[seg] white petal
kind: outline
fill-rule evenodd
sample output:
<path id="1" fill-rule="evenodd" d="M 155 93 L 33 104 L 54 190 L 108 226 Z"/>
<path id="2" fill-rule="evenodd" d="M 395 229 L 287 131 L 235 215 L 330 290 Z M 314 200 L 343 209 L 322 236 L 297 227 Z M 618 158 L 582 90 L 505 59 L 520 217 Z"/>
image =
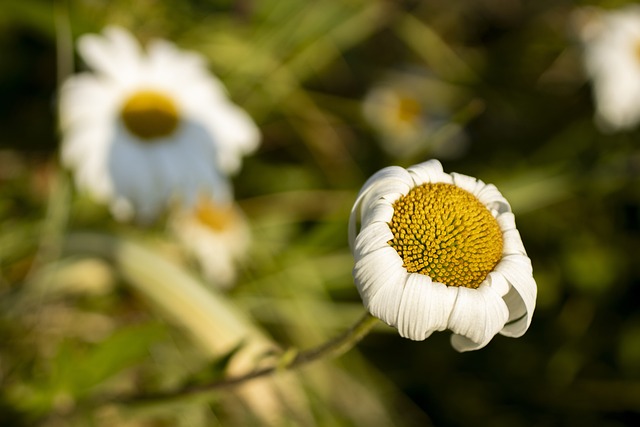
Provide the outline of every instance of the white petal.
<path id="1" fill-rule="evenodd" d="M 166 200 L 167 196 L 153 179 L 153 165 L 149 160 L 147 148 L 141 144 L 137 144 L 131 141 L 126 137 L 121 135 L 112 143 L 108 162 L 109 172 L 113 179 L 116 191 L 132 203 L 138 216 L 144 221 L 151 221 L 156 217 Z"/>
<path id="2" fill-rule="evenodd" d="M 155 183 L 160 194 L 164 194 L 167 201 L 175 194 L 180 192 L 183 187 L 188 185 L 188 177 L 191 166 L 176 148 L 174 141 L 166 143 L 153 143 L 147 152 L 149 158 L 149 162 L 153 167 L 152 169 Z"/>
<path id="3" fill-rule="evenodd" d="M 354 269 L 354 280 L 365 305 L 365 306 L 371 310 L 371 301 L 385 287 L 391 287 L 397 291 L 398 282 L 403 286 L 408 274 L 402 266 L 402 260 L 395 250 L 389 246 L 386 246 L 362 256 L 356 255 L 356 259 Z M 371 313 L 379 317 L 372 310 Z"/>
<path id="4" fill-rule="evenodd" d="M 111 128 L 105 128 L 103 124 L 90 122 L 79 126 L 75 126 L 70 130 L 66 132 L 61 147 L 60 154 L 62 162 L 65 166 L 73 169 L 77 186 L 82 189 L 87 190 L 97 199 L 103 202 L 109 201 L 113 194 L 113 188 L 110 175 L 107 168 L 109 145 L 109 140 L 111 136 Z"/>
<path id="5" fill-rule="evenodd" d="M 179 48 L 174 44 L 166 40 L 151 40 L 146 47 L 148 72 L 152 81 L 168 85 L 177 89 L 183 88 L 189 95 L 198 98 L 208 97 L 214 95 L 216 99 L 226 99 L 226 91 L 220 82 L 208 72 L 205 58 L 196 52 L 186 51 Z M 184 85 L 185 79 L 189 80 L 189 85 Z"/>
<path id="6" fill-rule="evenodd" d="M 361 227 L 365 227 L 373 223 L 377 223 L 379 222 L 387 224 L 392 220 L 394 212 L 393 204 L 384 199 L 380 199 L 376 202 L 371 204 L 368 210 L 363 213 Z"/>
<path id="7" fill-rule="evenodd" d="M 495 271 L 490 272 L 485 280 L 488 286 L 490 286 L 499 296 L 503 297 L 508 294 L 508 292 L 512 289 L 510 284 L 508 283 L 506 279 L 502 274 Z"/>
<path id="8" fill-rule="evenodd" d="M 370 204 L 374 203 L 379 199 L 390 194 L 394 194 L 403 195 L 408 193 L 414 185 L 409 174 L 405 169 L 399 167 L 391 166 L 383 169 L 372 176 L 364 185 L 356 201 L 362 204 L 363 209 L 367 209 Z"/>
<path id="9" fill-rule="evenodd" d="M 80 38 L 78 42 L 78 48 L 81 55 L 86 62 L 95 70 L 115 80 L 123 82 L 129 82 L 138 78 L 140 67 L 141 50 L 137 42 L 130 33 L 119 27 L 108 27 L 103 31 L 103 35 L 85 35 Z"/>
<path id="10" fill-rule="evenodd" d="M 527 255 L 519 233 L 517 229 L 514 229 L 503 232 L 503 255 Z"/>
<path id="11" fill-rule="evenodd" d="M 242 156 L 251 153 L 257 149 L 260 141 L 260 132 L 252 120 L 243 110 L 228 102 L 218 102 L 215 108 L 201 109 L 198 113 L 198 119 L 206 128 L 212 136 L 212 141 L 219 147 L 219 155 L 218 166 L 224 173 L 236 173 L 240 167 Z"/>
<path id="12" fill-rule="evenodd" d="M 398 330 L 401 336 L 415 340 L 423 340 L 430 336 L 434 331 L 441 331 L 447 329 L 448 321 L 456 301 L 458 293 L 458 287 L 448 287 L 440 283 L 435 283 L 427 276 L 417 273 L 409 274 L 402 297 L 398 319 Z"/>
<path id="13" fill-rule="evenodd" d="M 477 193 L 479 193 L 485 186 L 484 182 L 473 177 L 453 172 L 451 174 L 454 184 L 459 187 L 467 191 L 477 197 Z"/>
<path id="14" fill-rule="evenodd" d="M 75 126 L 71 129 L 65 132 L 61 147 L 61 158 L 64 165 L 73 168 L 81 168 L 83 163 L 89 157 L 97 153 L 106 153 L 112 131 L 110 127 L 106 126 L 102 123 L 89 122 L 81 126 Z M 106 156 L 102 154 L 103 158 L 106 162 Z"/>
<path id="15" fill-rule="evenodd" d="M 98 120 L 104 122 L 110 120 L 115 116 L 117 105 L 120 101 L 120 91 L 117 85 L 112 84 L 112 82 L 97 78 L 93 75 L 86 73 L 71 77 L 63 84 L 60 93 L 60 125 L 63 131 L 72 126 L 86 124 L 87 121 L 94 121 Z"/>
<path id="16" fill-rule="evenodd" d="M 509 304 L 509 310 L 515 309 L 518 315 L 520 315 L 522 305 L 526 308 L 524 317 L 519 320 L 509 324 L 500 332 L 504 335 L 516 337 L 524 334 L 530 325 L 535 306 L 537 291 L 536 283 L 532 275 L 531 261 L 526 256 L 518 255 L 505 255 L 494 270 L 502 274 L 517 293 L 510 292 L 505 299 Z M 518 297 L 523 304 L 517 303 Z M 509 317 L 513 320 L 513 315 Z"/>
<path id="17" fill-rule="evenodd" d="M 442 166 L 439 161 L 434 159 L 412 166 L 407 169 L 411 176 L 415 185 L 418 186 L 427 183 L 452 183 L 452 177 L 448 174 L 444 173 Z"/>
<path id="18" fill-rule="evenodd" d="M 500 228 L 503 233 L 510 230 L 516 229 L 515 218 L 514 214 L 510 212 L 506 212 L 498 215 L 496 219 Z"/>
<path id="19" fill-rule="evenodd" d="M 509 312 L 503 299 L 489 286 L 481 285 L 478 289 L 460 288 L 454 308 L 450 318 L 448 328 L 455 333 L 451 338 L 452 346 L 459 351 L 477 350 L 487 345 L 490 340 L 503 328 L 508 318 Z"/>
<path id="20" fill-rule="evenodd" d="M 394 235 L 386 224 L 381 222 L 376 222 L 362 228 L 355 241 L 354 252 L 362 256 L 382 247 L 389 246 L 387 242 L 393 239 Z"/>
<path id="21" fill-rule="evenodd" d="M 378 290 L 365 304 L 365 305 L 372 315 L 380 319 L 389 325 L 397 328 L 400 311 L 400 307 L 405 287 L 405 283 L 409 275 L 405 271 L 404 274 L 399 273 L 391 280 L 381 285 Z"/>
<path id="22" fill-rule="evenodd" d="M 511 212 L 511 208 L 508 202 L 495 186 L 492 184 L 485 184 L 482 188 L 478 189 L 475 194 L 479 201 L 489 208 L 491 210 L 495 210 L 499 214 Z"/>
<path id="23" fill-rule="evenodd" d="M 509 318 L 505 327 L 499 332 L 503 335 L 513 337 L 518 337 L 524 334 L 526 327 L 525 318 L 527 313 L 527 309 L 521 297 L 515 288 L 511 287 L 506 295 L 502 296 L 509 310 Z"/>
<path id="24" fill-rule="evenodd" d="M 197 197 L 198 193 L 202 191 L 209 192 L 217 203 L 226 204 L 232 200 L 232 193 L 231 186 L 227 179 L 219 173 L 211 159 L 213 155 L 210 145 L 203 141 L 199 142 L 195 139 L 180 140 L 181 144 L 176 146 L 176 150 L 180 150 L 180 146 L 185 147 L 179 153 L 185 160 L 188 167 L 188 172 L 196 183 L 187 187 L 181 189 L 183 195 L 190 197 Z"/>
<path id="25" fill-rule="evenodd" d="M 407 171 L 399 167 L 393 166 L 382 169 L 367 180 L 360 191 L 350 213 L 349 224 L 349 243 L 352 248 L 358 230 L 357 226 L 362 212 L 368 215 L 368 211 L 371 204 L 382 197 L 391 193 L 405 192 L 401 194 L 407 194 L 412 187 L 413 183 Z M 386 221 L 390 221 L 391 217 L 386 212 L 384 216 L 390 218 Z M 389 208 L 380 208 L 384 210 Z"/>

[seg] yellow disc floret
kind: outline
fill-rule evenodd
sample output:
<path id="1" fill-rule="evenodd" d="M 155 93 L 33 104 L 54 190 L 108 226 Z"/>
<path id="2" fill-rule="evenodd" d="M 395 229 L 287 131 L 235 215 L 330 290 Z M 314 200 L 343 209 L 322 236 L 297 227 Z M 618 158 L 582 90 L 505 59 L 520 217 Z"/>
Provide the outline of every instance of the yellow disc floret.
<path id="1" fill-rule="evenodd" d="M 178 109 L 174 101 L 166 95 L 152 90 L 143 90 L 135 93 L 127 99 L 122 108 L 121 115 L 123 121 L 127 129 L 133 134 L 143 140 L 150 140 L 171 135 L 177 127 L 179 122 L 179 114 Z"/>
<path id="2" fill-rule="evenodd" d="M 408 272 L 427 275 L 434 281 L 450 286 L 462 286 L 476 289 L 501 259 L 503 246 L 502 232 L 496 220 L 488 209 L 472 194 L 454 185 L 443 183 L 428 183 L 414 188 L 406 195 L 399 198 L 394 204 L 394 214 L 389 225 L 394 238 L 388 242 L 400 255 Z"/>

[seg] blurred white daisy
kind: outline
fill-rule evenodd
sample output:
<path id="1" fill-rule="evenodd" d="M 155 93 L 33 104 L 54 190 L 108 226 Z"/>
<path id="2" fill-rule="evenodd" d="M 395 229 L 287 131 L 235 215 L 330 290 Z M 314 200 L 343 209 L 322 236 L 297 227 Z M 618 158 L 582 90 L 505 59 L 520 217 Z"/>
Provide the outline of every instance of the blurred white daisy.
<path id="1" fill-rule="evenodd" d="M 621 9 L 609 11 L 594 8 L 579 9 L 574 15 L 574 22 L 578 24 L 578 32 L 583 45 L 583 58 L 586 71 L 592 80 L 596 109 L 596 120 L 603 130 L 610 131 L 629 129 L 635 127 L 640 120 L 640 5 L 629 5 Z"/>
<path id="2" fill-rule="evenodd" d="M 509 205 L 495 186 L 465 175 L 445 173 L 437 160 L 431 160 L 405 169 L 396 166 L 383 169 L 372 176 L 363 186 L 352 210 L 349 225 L 349 239 L 355 259 L 354 278 L 363 301 L 370 313 L 397 329 L 402 336 L 415 340 L 425 340 L 433 331 L 453 330 L 452 345 L 458 352 L 483 348 L 498 333 L 512 337 L 522 336 L 529 327 L 535 306 L 537 291 L 530 260 L 526 254 Z"/>
<path id="3" fill-rule="evenodd" d="M 451 105 L 460 102 L 454 98 L 461 97 L 452 87 L 432 78 L 416 73 L 394 73 L 370 90 L 365 96 L 362 107 L 364 116 L 369 124 L 377 133 L 381 147 L 390 155 L 397 158 L 405 158 L 426 153 L 443 158 L 457 157 L 464 153 L 468 142 L 461 126 L 452 120 Z"/>
<path id="4" fill-rule="evenodd" d="M 60 96 L 60 121 L 63 137 L 61 153 L 64 164 L 74 170 L 78 186 L 89 191 L 98 199 L 110 204 L 116 217 L 125 219 L 134 215 L 143 221 L 154 219 L 170 199 L 178 199 L 187 205 L 193 204 L 200 194 L 206 194 L 221 202 L 229 201 L 231 191 L 225 175 L 239 170 L 242 155 L 255 151 L 260 141 L 259 131 L 248 115 L 241 109 L 230 102 L 221 83 L 207 71 L 204 59 L 197 54 L 180 50 L 173 44 L 164 40 L 152 40 L 144 51 L 131 34 L 121 28 L 109 27 L 100 35 L 85 35 L 78 40 L 78 47 L 81 57 L 93 71 L 72 76 L 62 86 Z"/>
<path id="5" fill-rule="evenodd" d="M 213 286 L 224 289 L 233 286 L 237 278 L 237 266 L 247 258 L 251 240 L 250 228 L 242 210 L 234 203 L 219 204 L 209 198 L 204 197 L 199 199 L 194 208 L 189 210 L 180 210 L 170 219 L 170 227 L 181 244 L 197 261 L 205 277 L 210 281 Z"/>

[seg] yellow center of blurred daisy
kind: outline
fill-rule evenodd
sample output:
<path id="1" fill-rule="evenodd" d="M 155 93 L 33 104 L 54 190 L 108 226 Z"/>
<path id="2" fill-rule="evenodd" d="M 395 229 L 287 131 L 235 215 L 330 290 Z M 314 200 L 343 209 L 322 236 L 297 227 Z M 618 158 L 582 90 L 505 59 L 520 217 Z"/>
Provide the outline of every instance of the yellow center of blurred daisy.
<path id="1" fill-rule="evenodd" d="M 179 114 L 178 109 L 174 101 L 166 95 L 152 90 L 143 90 L 135 93 L 127 99 L 122 108 L 121 113 L 122 120 L 129 131 L 133 134 L 141 139 L 146 141 L 171 135 L 177 127 L 179 122 Z"/>
<path id="2" fill-rule="evenodd" d="M 640 39 L 638 39 L 635 41 L 634 48 L 634 53 L 636 58 L 640 63 Z"/>
<path id="3" fill-rule="evenodd" d="M 406 96 L 401 95 L 397 101 L 397 120 L 403 123 L 412 123 L 420 116 L 421 112 L 421 107 L 419 103 L 416 99 Z"/>
<path id="4" fill-rule="evenodd" d="M 406 195 L 399 198 L 394 204 L 394 214 L 389 225 L 394 237 L 389 243 L 400 255 L 408 272 L 427 275 L 435 282 L 439 282 L 449 286 L 462 286 L 476 289 L 501 259 L 503 246 L 502 232 L 496 220 L 488 209 L 472 194 L 454 185 L 442 183 L 431 183 L 415 187 Z"/>
<path id="5" fill-rule="evenodd" d="M 222 206 L 216 204 L 209 199 L 201 199 L 197 205 L 195 211 L 195 215 L 198 221 L 213 230 L 221 232 L 229 228 L 236 220 L 236 213 L 231 205 L 226 205 Z"/>

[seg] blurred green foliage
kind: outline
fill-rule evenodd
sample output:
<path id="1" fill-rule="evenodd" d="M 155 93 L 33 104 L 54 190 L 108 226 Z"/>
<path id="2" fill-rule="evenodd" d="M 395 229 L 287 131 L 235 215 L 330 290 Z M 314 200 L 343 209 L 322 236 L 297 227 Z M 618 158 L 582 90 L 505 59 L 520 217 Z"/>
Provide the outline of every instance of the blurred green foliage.
<path id="1" fill-rule="evenodd" d="M 144 40 L 160 36 L 206 56 L 212 71 L 226 84 L 231 98 L 249 112 L 263 131 L 263 145 L 234 179 L 236 196 L 250 219 L 254 240 L 251 257 L 227 298 L 285 348 L 314 346 L 349 326 L 363 310 L 351 278 L 352 259 L 346 243 L 347 216 L 359 188 L 369 175 L 390 164 L 405 166 L 430 158 L 429 149 L 409 158 L 394 158 L 379 146 L 379 137 L 362 116 L 362 103 L 368 91 L 392 73 L 416 73 L 451 85 L 464 95 L 448 119 L 463 127 L 469 144 L 464 155 L 444 160 L 445 170 L 462 172 L 496 184 L 511 203 L 539 285 L 538 305 L 530 331 L 517 341 L 497 336 L 485 350 L 459 355 L 449 347 L 447 334 L 437 334 L 422 343 L 402 339 L 390 328 L 380 327 L 346 357 L 297 372 L 304 385 L 301 389 L 309 409 L 307 418 L 293 418 L 283 425 L 476 425 L 511 426 L 546 425 L 620 426 L 640 423 L 640 319 L 638 315 L 640 226 L 640 131 L 604 135 L 594 124 L 590 85 L 581 70 L 580 53 L 568 24 L 572 10 L 586 4 L 614 8 L 631 2 L 620 1 L 435 0 L 431 1 L 325 0 L 206 1 L 4 0 L 0 28 L 0 318 L 0 425 L 261 425 L 260 418 L 219 392 L 208 401 L 121 414 L 108 407 L 94 412 L 84 399 L 98 395 L 136 390 L 151 390 L 178 384 L 209 366 L 223 369 L 224 353 L 217 364 L 130 287 L 116 266 L 104 262 L 82 267 L 63 249 L 66 237 L 86 228 L 138 241 L 185 270 L 194 269 L 160 224 L 143 230 L 113 221 L 106 209 L 74 191 L 57 161 L 56 86 L 70 71 L 84 69 L 72 50 L 75 37 L 117 23 Z"/>

